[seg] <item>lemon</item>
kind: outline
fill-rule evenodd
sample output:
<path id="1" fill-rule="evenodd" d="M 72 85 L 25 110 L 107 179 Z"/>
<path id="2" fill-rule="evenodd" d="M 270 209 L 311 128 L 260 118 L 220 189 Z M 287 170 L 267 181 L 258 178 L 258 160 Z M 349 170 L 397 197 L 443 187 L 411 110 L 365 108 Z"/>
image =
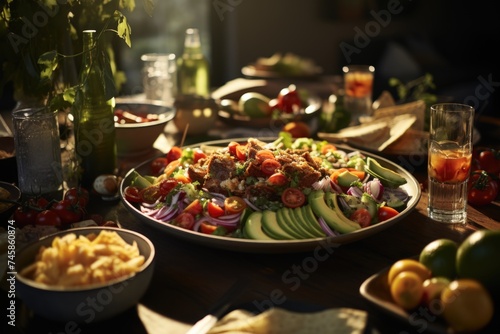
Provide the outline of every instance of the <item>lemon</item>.
<path id="1" fill-rule="evenodd" d="M 467 237 L 458 248 L 456 260 L 457 275 L 461 278 L 470 278 L 478 281 L 489 290 L 492 294 L 500 296 L 500 267 L 499 263 L 500 249 L 500 231 L 484 230 L 478 230 Z"/>
<path id="2" fill-rule="evenodd" d="M 477 281 L 470 279 L 458 279 L 451 282 L 441 293 L 441 301 L 443 309 L 443 316 L 451 327 L 457 332 L 473 332 L 478 331 L 488 325 L 494 314 L 494 305 L 491 296 L 485 288 Z"/>
<path id="3" fill-rule="evenodd" d="M 422 280 L 418 274 L 414 272 L 408 271 L 403 271 L 396 276 L 393 281 L 390 287 L 390 292 L 392 297 L 396 304 L 397 304 L 406 310 L 411 310 L 417 307 L 420 303 L 422 299 L 423 293 L 423 284 Z"/>
<path id="4" fill-rule="evenodd" d="M 431 273 L 430 270 L 417 260 L 411 259 L 402 259 L 395 262 L 390 268 L 388 274 L 388 282 L 389 286 L 391 285 L 396 276 L 400 273 L 404 271 L 408 271 L 416 273 L 420 278 L 422 282 L 431 277 Z"/>
<path id="5" fill-rule="evenodd" d="M 443 238 L 435 240 L 426 245 L 422 250 L 419 257 L 419 261 L 427 267 L 431 272 L 433 277 L 445 277 L 451 280 L 456 277 L 456 257 L 458 246 L 456 242 L 452 240 Z"/>

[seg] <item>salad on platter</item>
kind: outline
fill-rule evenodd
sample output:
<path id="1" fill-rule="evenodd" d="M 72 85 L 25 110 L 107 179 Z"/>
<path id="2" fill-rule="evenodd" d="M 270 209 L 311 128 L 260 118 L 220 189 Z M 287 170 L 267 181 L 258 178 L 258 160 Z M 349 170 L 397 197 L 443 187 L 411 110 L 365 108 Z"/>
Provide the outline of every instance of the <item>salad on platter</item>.
<path id="1" fill-rule="evenodd" d="M 410 197 L 404 186 L 408 182 L 402 175 L 386 167 L 374 158 L 357 151 L 347 152 L 326 141 L 320 141 L 310 138 L 292 138 L 290 134 L 283 132 L 273 142 L 265 142 L 253 137 L 243 142 L 229 141 L 225 147 L 173 147 L 163 156 L 156 158 L 149 163 L 150 174 L 133 170 L 131 181 L 123 190 L 123 198 L 150 219 L 201 233 L 236 238 L 279 241 L 333 237 L 362 229 L 396 217 L 406 208 Z"/>

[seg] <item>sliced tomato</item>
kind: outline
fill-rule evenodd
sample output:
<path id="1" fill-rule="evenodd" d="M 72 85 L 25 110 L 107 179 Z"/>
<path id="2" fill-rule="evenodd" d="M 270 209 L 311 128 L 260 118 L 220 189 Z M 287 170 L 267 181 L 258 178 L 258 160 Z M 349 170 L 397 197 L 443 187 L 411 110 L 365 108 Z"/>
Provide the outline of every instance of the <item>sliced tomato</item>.
<path id="1" fill-rule="evenodd" d="M 305 195 L 300 189 L 291 187 L 284 190 L 281 197 L 282 201 L 286 207 L 293 208 L 299 207 L 303 205 L 305 203 L 306 197 Z"/>
<path id="2" fill-rule="evenodd" d="M 152 161 L 150 167 L 152 176 L 153 175 L 159 175 L 163 172 L 165 168 L 168 164 L 169 162 L 167 158 L 165 157 L 158 157 Z"/>
<path id="3" fill-rule="evenodd" d="M 216 225 L 215 225 L 205 221 L 200 224 L 200 232 L 204 233 L 205 234 L 212 234 L 216 231 L 217 227 Z"/>
<path id="4" fill-rule="evenodd" d="M 191 214 L 194 216 L 195 216 L 202 213 L 203 211 L 203 207 L 201 201 L 198 199 L 196 199 L 190 203 L 183 211 Z"/>
<path id="5" fill-rule="evenodd" d="M 353 212 L 350 216 L 349 219 L 358 223 L 361 227 L 365 227 L 369 226 L 371 222 L 371 218 L 370 214 L 368 210 L 364 208 L 359 208 Z"/>
<path id="6" fill-rule="evenodd" d="M 178 160 L 182 155 L 182 150 L 181 148 L 177 146 L 174 146 L 167 152 L 166 157 L 170 163 L 171 162 L 175 160 Z"/>
<path id="7" fill-rule="evenodd" d="M 142 202 L 148 203 L 150 204 L 154 203 L 162 196 L 159 185 L 154 184 L 156 185 L 151 185 L 139 191 L 139 196 Z"/>
<path id="8" fill-rule="evenodd" d="M 169 195 L 167 194 L 178 185 L 178 181 L 176 179 L 172 178 L 168 178 L 160 182 L 159 186 L 160 194 L 163 196 Z"/>
<path id="9" fill-rule="evenodd" d="M 207 206 L 207 210 L 210 216 L 216 218 L 221 216 L 224 215 L 225 211 L 222 207 L 213 202 L 208 202 Z"/>
<path id="10" fill-rule="evenodd" d="M 192 230 L 195 223 L 195 216 L 188 212 L 183 212 L 176 216 L 174 220 L 174 224 L 180 227 L 190 230 Z"/>
<path id="11" fill-rule="evenodd" d="M 267 159 L 275 159 L 275 157 L 272 151 L 267 149 L 263 149 L 256 152 L 256 159 L 261 160 L 259 161 L 264 161 Z"/>
<path id="12" fill-rule="evenodd" d="M 383 206 L 379 208 L 378 213 L 378 218 L 379 222 L 385 221 L 398 215 L 399 213 L 397 210 L 391 207 L 385 206 Z"/>
<path id="13" fill-rule="evenodd" d="M 237 196 L 230 196 L 225 198 L 224 203 L 224 208 L 226 213 L 228 214 L 232 214 L 241 213 L 247 206 L 246 202 L 241 197 Z"/>
<path id="14" fill-rule="evenodd" d="M 124 190 L 124 196 L 126 200 L 133 203 L 137 203 L 141 202 L 141 199 L 139 195 L 139 190 L 137 187 L 133 186 L 127 186 Z"/>
<path id="15" fill-rule="evenodd" d="M 267 175 L 271 175 L 275 173 L 277 169 L 279 169 L 281 166 L 280 162 L 273 158 L 268 158 L 261 163 L 261 171 Z"/>
<path id="16" fill-rule="evenodd" d="M 288 178 L 283 174 L 278 172 L 271 175 L 267 180 L 268 183 L 272 185 L 279 186 L 283 186 L 287 184 L 288 182 Z"/>
<path id="17" fill-rule="evenodd" d="M 247 154 L 248 146 L 245 144 L 238 144 L 235 149 L 236 157 L 241 161 L 243 161 L 247 159 Z"/>

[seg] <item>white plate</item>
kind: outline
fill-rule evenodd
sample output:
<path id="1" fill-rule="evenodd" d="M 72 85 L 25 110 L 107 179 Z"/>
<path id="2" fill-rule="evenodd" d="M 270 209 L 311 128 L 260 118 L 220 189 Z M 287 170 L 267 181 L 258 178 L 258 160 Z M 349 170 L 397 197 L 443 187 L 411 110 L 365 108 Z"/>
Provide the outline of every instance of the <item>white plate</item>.
<path id="1" fill-rule="evenodd" d="M 408 182 L 401 187 L 407 191 L 410 197 L 405 210 L 395 217 L 371 226 L 346 234 L 334 237 L 296 240 L 280 240 L 272 241 L 244 239 L 210 235 L 185 229 L 166 223 L 155 220 L 145 215 L 136 207 L 124 199 L 124 189 L 131 183 L 134 170 L 146 176 L 149 172 L 151 159 L 142 163 L 128 172 L 120 186 L 120 196 L 125 206 L 132 214 L 143 222 L 170 235 L 187 241 L 206 246 L 234 251 L 254 253 L 281 253 L 310 251 L 319 246 L 325 247 L 353 242 L 370 236 L 384 230 L 403 219 L 416 207 L 421 195 L 419 183 L 410 172 L 386 159 L 364 151 L 359 151 L 366 156 L 375 158 L 381 165 L 389 168 L 401 174 Z M 228 139 L 205 142 L 189 146 L 194 147 L 203 145 L 224 147 L 231 141 L 246 142 L 249 138 L 233 138 Z M 271 141 L 276 138 L 258 138 L 264 141 Z"/>

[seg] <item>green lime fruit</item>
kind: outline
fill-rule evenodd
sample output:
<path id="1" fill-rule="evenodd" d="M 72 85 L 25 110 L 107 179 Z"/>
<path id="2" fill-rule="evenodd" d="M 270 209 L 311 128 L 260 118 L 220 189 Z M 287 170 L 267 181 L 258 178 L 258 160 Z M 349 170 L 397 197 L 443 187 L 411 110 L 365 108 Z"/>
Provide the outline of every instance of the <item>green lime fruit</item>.
<path id="1" fill-rule="evenodd" d="M 419 261 L 427 267 L 432 273 L 432 277 L 444 277 L 453 280 L 456 276 L 456 257 L 458 248 L 458 244 L 452 240 L 444 238 L 432 241 L 423 248 L 420 254 Z"/>
<path id="2" fill-rule="evenodd" d="M 475 279 L 481 283 L 494 295 L 500 296 L 500 267 L 499 263 L 500 249 L 500 231 L 482 229 L 474 232 L 466 238 L 458 248 L 456 260 L 456 265 L 458 277 Z"/>
<path id="3" fill-rule="evenodd" d="M 238 103 L 240 111 L 244 114 L 252 118 L 260 118 L 269 116 L 271 112 L 271 109 L 269 105 L 270 99 L 264 95 L 256 92 L 247 92 L 241 96 Z"/>

